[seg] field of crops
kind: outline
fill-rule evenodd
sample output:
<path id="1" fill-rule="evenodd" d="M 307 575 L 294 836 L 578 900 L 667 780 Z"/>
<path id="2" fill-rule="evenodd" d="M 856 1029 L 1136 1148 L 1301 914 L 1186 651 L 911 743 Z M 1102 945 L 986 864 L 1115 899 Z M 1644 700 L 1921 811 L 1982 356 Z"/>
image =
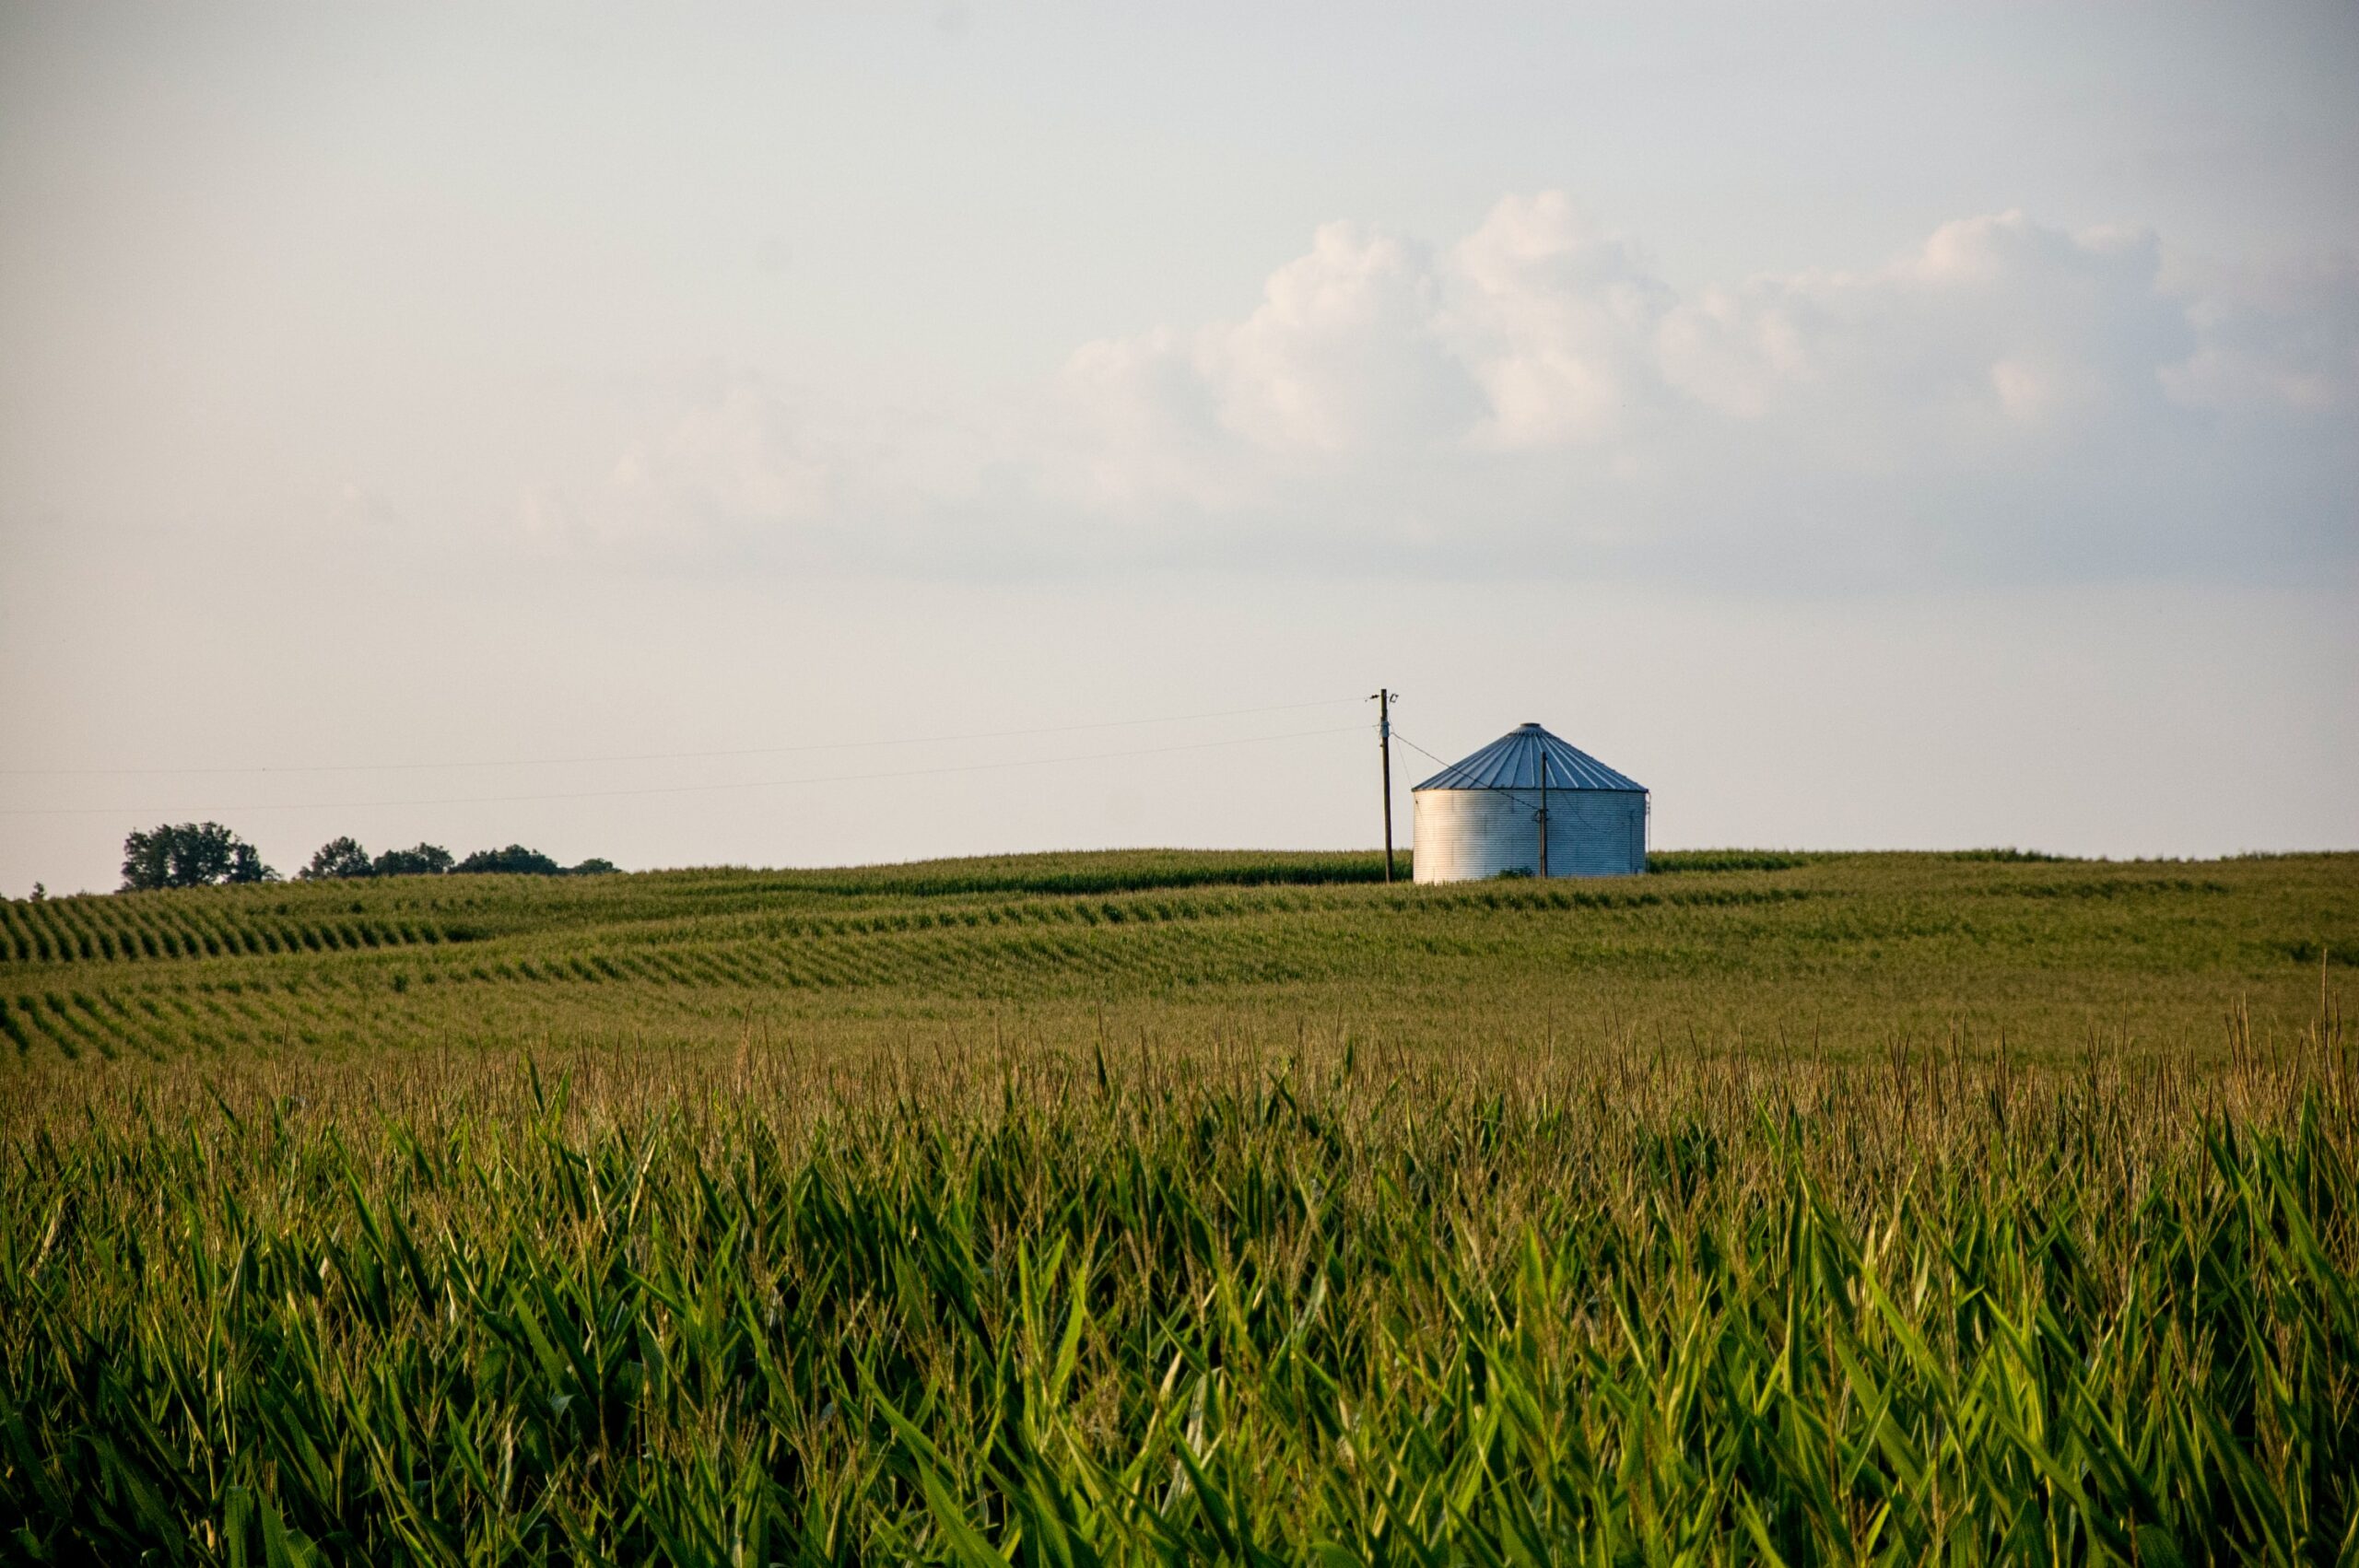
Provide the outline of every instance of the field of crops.
<path id="1" fill-rule="evenodd" d="M 88 1562 L 2359 1562 L 2359 1077 L 2341 1013 L 2359 940 L 2359 856 L 2120 865 L 1991 856 L 1692 855 L 1628 883 L 1387 887 L 1369 856 L 1053 856 L 824 872 L 707 872 L 569 879 L 424 877 L 0 904 L 0 1559 Z"/>

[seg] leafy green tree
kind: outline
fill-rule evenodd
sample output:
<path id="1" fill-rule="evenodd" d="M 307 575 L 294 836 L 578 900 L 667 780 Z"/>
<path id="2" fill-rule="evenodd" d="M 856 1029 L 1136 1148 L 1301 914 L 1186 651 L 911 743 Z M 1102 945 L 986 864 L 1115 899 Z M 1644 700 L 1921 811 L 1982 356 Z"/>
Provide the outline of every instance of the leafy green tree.
<path id="1" fill-rule="evenodd" d="M 222 825 L 208 821 L 203 824 L 161 825 L 148 831 L 133 831 L 124 840 L 123 871 L 124 891 L 146 889 L 275 881 L 279 874 L 263 862 L 257 849 Z"/>
<path id="2" fill-rule="evenodd" d="M 546 854 L 512 843 L 504 848 L 482 850 L 472 853 L 452 869 L 457 873 L 504 873 L 556 876 L 565 874 L 565 868 Z"/>
<path id="3" fill-rule="evenodd" d="M 388 850 L 376 857 L 371 869 L 377 876 L 437 875 L 450 872 L 453 866 L 453 857 L 443 848 L 422 842 L 411 848 Z"/>
<path id="4" fill-rule="evenodd" d="M 363 878 L 378 874 L 366 851 L 358 841 L 346 835 L 331 840 L 317 851 L 307 867 L 298 874 L 300 880 L 319 880 Z"/>
<path id="5" fill-rule="evenodd" d="M 572 867 L 567 874 L 578 876 L 616 873 L 620 868 L 605 859 L 593 857 Z"/>

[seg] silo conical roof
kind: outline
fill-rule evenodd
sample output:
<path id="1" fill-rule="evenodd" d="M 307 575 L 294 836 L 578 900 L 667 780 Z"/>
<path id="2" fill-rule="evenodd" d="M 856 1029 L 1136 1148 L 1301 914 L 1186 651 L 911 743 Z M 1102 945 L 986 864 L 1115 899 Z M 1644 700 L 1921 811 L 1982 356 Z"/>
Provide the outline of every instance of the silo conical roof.
<path id="1" fill-rule="evenodd" d="M 1542 757 L 1546 756 L 1546 787 L 1550 790 L 1588 790 L 1643 792 L 1645 787 L 1554 735 L 1538 723 L 1526 723 L 1413 788 L 1413 792 L 1433 790 L 1539 790 L 1543 783 Z"/>

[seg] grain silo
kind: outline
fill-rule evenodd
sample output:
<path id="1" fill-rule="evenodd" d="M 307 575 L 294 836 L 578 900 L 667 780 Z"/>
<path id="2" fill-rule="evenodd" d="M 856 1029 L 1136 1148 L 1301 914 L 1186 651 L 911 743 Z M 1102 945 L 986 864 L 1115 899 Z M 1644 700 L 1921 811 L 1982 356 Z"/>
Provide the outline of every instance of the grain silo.
<path id="1" fill-rule="evenodd" d="M 1645 871 L 1648 794 L 1644 787 L 1552 734 L 1536 723 L 1527 723 L 1414 788 L 1414 878 L 1419 883 L 1474 880 L 1507 874 L 1557 877 L 1635 874 Z"/>

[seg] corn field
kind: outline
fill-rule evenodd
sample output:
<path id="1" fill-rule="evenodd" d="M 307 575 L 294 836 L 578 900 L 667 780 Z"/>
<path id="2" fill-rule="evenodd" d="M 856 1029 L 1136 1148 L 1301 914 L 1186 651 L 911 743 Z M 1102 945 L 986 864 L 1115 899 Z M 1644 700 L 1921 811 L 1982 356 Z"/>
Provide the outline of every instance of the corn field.
<path id="1" fill-rule="evenodd" d="M 2345 860 L 2128 868 L 1983 862 L 1832 864 L 1793 856 L 1595 889 L 1413 890 L 1056 863 L 1051 889 L 973 866 L 842 875 L 856 890 L 751 893 L 729 876 L 514 889 L 252 890 L 10 907 L 2 924 L 77 955 L 0 962 L 16 1038 L 0 1138 L 0 1559 L 63 1563 L 2359 1563 L 2359 1084 L 2333 944 L 2359 901 Z M 211 933 L 220 952 L 122 958 L 125 931 Z M 834 985 L 782 982 L 764 940 L 841 965 Z M 1070 931 L 1085 958 L 1023 958 L 986 940 Z M 557 965 L 635 954 L 651 966 L 593 979 Z M 1260 976 L 1238 957 L 1260 941 L 1305 973 Z"/>

